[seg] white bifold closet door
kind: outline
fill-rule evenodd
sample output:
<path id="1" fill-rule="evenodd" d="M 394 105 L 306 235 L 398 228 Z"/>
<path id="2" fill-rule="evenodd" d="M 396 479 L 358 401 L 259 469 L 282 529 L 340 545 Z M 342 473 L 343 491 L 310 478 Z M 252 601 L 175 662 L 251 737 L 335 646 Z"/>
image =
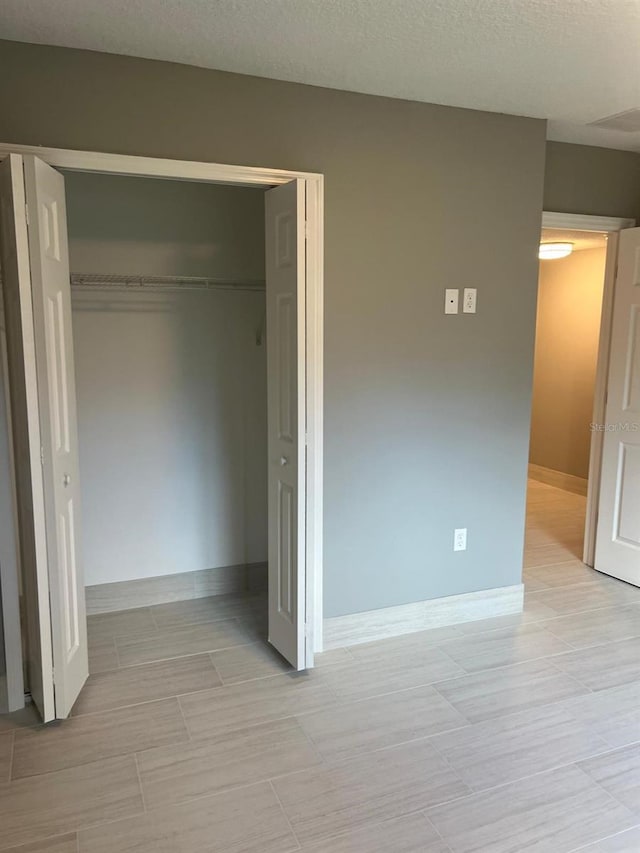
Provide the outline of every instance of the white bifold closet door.
<path id="1" fill-rule="evenodd" d="M 80 552 L 78 443 L 71 317 L 71 305 L 64 180 L 61 174 L 34 156 L 11 155 L 2 165 L 3 241 L 8 337 L 14 340 L 9 352 L 14 418 L 28 427 L 24 453 L 15 452 L 18 484 L 29 470 L 27 489 L 22 488 L 23 499 L 19 501 L 21 530 L 25 580 L 30 579 L 25 601 L 29 620 L 29 672 L 31 692 L 44 720 L 67 717 L 88 675 L 88 662 L 83 570 Z"/>
<path id="2" fill-rule="evenodd" d="M 294 180 L 266 192 L 266 271 L 268 402 L 268 483 L 269 641 L 298 671 L 313 666 L 313 654 L 306 631 L 306 423 L 306 316 L 305 297 L 306 287 L 305 186 L 302 180 Z"/>
<path id="3" fill-rule="evenodd" d="M 640 587 L 640 228 L 622 230 L 619 235 L 617 269 L 614 293 L 604 438 L 594 567 L 599 571 Z"/>

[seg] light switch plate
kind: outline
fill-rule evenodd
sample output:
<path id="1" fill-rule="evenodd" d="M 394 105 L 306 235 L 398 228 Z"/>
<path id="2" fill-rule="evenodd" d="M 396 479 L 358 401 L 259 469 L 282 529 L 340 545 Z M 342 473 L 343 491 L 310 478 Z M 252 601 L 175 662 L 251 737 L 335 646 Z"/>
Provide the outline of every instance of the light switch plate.
<path id="1" fill-rule="evenodd" d="M 445 289 L 445 314 L 458 314 L 459 294 L 459 289 Z"/>

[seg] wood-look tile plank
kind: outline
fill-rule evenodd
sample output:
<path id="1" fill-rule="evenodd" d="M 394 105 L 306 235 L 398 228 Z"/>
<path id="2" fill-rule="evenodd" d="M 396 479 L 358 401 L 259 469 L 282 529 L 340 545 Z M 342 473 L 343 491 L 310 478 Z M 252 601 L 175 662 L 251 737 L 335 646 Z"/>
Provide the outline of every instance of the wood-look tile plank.
<path id="1" fill-rule="evenodd" d="M 538 579 L 527 570 L 523 571 L 522 581 L 526 592 L 535 592 L 549 588 L 549 585 Z"/>
<path id="2" fill-rule="evenodd" d="M 448 641 L 461 637 L 460 625 L 453 625 L 419 631 L 381 640 L 376 640 L 358 644 L 348 647 L 355 658 L 367 662 L 377 658 L 382 653 L 387 656 L 391 656 L 399 658 L 412 654 L 417 654 L 431 650 Z"/>
<path id="3" fill-rule="evenodd" d="M 354 657 L 351 650 L 345 647 L 341 648 L 337 648 L 328 650 L 314 655 L 314 668 L 318 671 L 328 668 L 343 666 L 354 662 Z"/>
<path id="4" fill-rule="evenodd" d="M 611 748 L 589 725 L 580 723 L 561 703 L 542 707 L 529 711 L 476 724 L 465 729 L 439 735 L 432 739 L 432 743 L 471 788 L 478 791 L 522 778 L 607 751 Z"/>
<path id="5" fill-rule="evenodd" d="M 202 796 L 213 794 L 232 788 L 244 786 L 308 768 L 320 763 L 321 758 L 293 717 L 279 721 L 223 734 L 208 740 L 201 740 L 175 746 L 149 750 L 138 755 L 138 762 L 146 807 L 152 809 L 172 805 Z"/>
<path id="6" fill-rule="evenodd" d="M 524 555 L 524 564 L 525 568 L 532 568 L 557 564 L 563 562 L 569 562 L 580 558 L 582 549 L 582 537 L 577 535 L 568 538 L 566 544 L 555 543 L 546 545 L 532 546 L 526 547 Z"/>
<path id="7" fill-rule="evenodd" d="M 51 773 L 18 780 L 3 788 L 0 794 L 0 850 L 75 831 L 81 828 L 117 820 L 142 812 L 143 806 L 135 763 L 133 756 L 109 759 Z"/>
<path id="8" fill-rule="evenodd" d="M 88 651 L 89 671 L 92 674 L 114 670 L 119 667 L 119 662 L 114 638 L 106 638 L 104 639 L 89 641 Z"/>
<path id="9" fill-rule="evenodd" d="M 580 848 L 580 853 L 637 853 L 640 849 L 640 826 L 634 828 L 597 842 L 587 847 Z"/>
<path id="10" fill-rule="evenodd" d="M 277 779 L 272 783 L 296 835 L 303 846 L 326 841 L 342 833 L 367 828 L 372 822 L 395 818 L 427 808 L 431 805 L 460 797 L 468 793 L 468 788 L 428 741 L 423 741 L 383 750 L 346 762 L 331 764 Z"/>
<path id="11" fill-rule="evenodd" d="M 77 835 L 74 833 L 47 839 L 43 841 L 11 848 L 11 853 L 77 853 Z"/>
<path id="12" fill-rule="evenodd" d="M 572 650 L 570 646 L 536 623 L 522 625 L 516 628 L 505 628 L 444 643 L 440 648 L 461 667 L 469 673 L 549 656 Z"/>
<path id="13" fill-rule="evenodd" d="M 204 622 L 211 622 L 251 614 L 255 608 L 266 608 L 266 602 L 262 597 L 233 594 L 225 594 L 174 602 L 152 606 L 150 609 L 159 630 L 163 631 Z"/>
<path id="14" fill-rule="evenodd" d="M 369 826 L 319 843 L 303 847 L 304 853 L 451 853 L 450 849 L 440 838 L 432 824 L 421 812 Z"/>
<path id="15" fill-rule="evenodd" d="M 565 615 L 585 611 L 628 604 L 640 603 L 640 589 L 620 582 L 609 582 L 600 578 L 591 582 L 554 588 L 531 593 L 530 598 L 539 605 L 554 611 L 556 615 Z"/>
<path id="16" fill-rule="evenodd" d="M 12 755 L 14 739 L 14 732 L 8 732 L 4 734 L 0 734 L 0 786 L 9 782 L 11 771 Z"/>
<path id="17" fill-rule="evenodd" d="M 34 704 L 28 703 L 25 707 L 17 711 L 0 715 L 0 735 L 17 729 L 35 726 L 41 724 L 41 719 L 38 711 Z"/>
<path id="18" fill-rule="evenodd" d="M 589 692 L 587 688 L 555 667 L 549 660 L 544 659 L 496 669 L 483 671 L 434 685 L 437 690 L 464 716 L 473 723 L 559 701 Z M 554 663 L 559 658 L 553 657 Z"/>
<path id="19" fill-rule="evenodd" d="M 128 636 L 152 634 L 158 631 L 149 607 L 139 608 L 87 616 L 87 630 L 90 643 L 120 636 Z"/>
<path id="20" fill-rule="evenodd" d="M 228 619 L 171 629 L 141 638 L 132 637 L 116 638 L 116 643 L 120 665 L 124 667 L 194 655 L 245 644 L 251 641 L 235 619 Z"/>
<path id="21" fill-rule="evenodd" d="M 592 690 L 600 690 L 640 680 L 640 637 L 572 652 L 553 658 L 554 664 L 569 676 L 578 680 Z"/>
<path id="22" fill-rule="evenodd" d="M 435 690 L 429 685 L 346 704 L 301 717 L 299 721 L 302 728 L 311 739 L 326 760 L 340 760 L 354 757 L 374 750 L 399 744 L 468 725 L 467 719 L 460 714 Z"/>
<path id="23" fill-rule="evenodd" d="M 640 605 L 630 605 L 589 611 L 571 615 L 554 618 L 544 623 L 544 627 L 573 647 L 579 649 L 629 639 L 640 636 Z"/>
<path id="24" fill-rule="evenodd" d="M 17 779 L 71 767 L 107 758 L 170 744 L 184 743 L 189 737 L 177 700 L 173 698 L 101 713 L 75 717 L 46 726 L 17 732 L 14 753 L 12 778 Z"/>
<path id="25" fill-rule="evenodd" d="M 152 810 L 139 817 L 114 823 L 107 828 L 79 832 L 79 853 L 293 853 L 299 846 L 284 815 L 271 786 L 267 782 L 159 810 Z"/>
<path id="26" fill-rule="evenodd" d="M 572 541 L 584 532 L 584 523 L 585 505 L 580 508 L 574 507 L 569 507 L 565 510 L 561 510 L 553 502 L 546 500 L 544 506 L 546 512 L 543 518 L 543 512 L 527 514 L 529 523 L 526 530 L 525 543 L 527 548 L 543 545 L 555 544 L 565 541 Z"/>
<path id="27" fill-rule="evenodd" d="M 207 654 L 185 658 L 153 663 L 90 676 L 75 705 L 72 712 L 74 716 L 113 709 L 175 696 L 186 693 L 214 688 L 222 684 Z"/>
<path id="28" fill-rule="evenodd" d="M 530 850 L 539 853 L 566 853 L 604 836 L 633 826 L 637 818 L 631 811 L 618 803 L 574 765 L 538 775 L 430 809 L 426 813 L 445 840 L 456 853 L 512 853 Z"/>
<path id="29" fill-rule="evenodd" d="M 456 628 L 461 635 L 468 636 L 506 628 L 516 628 L 522 625 L 532 623 L 540 620 L 531 618 L 525 611 L 520 613 L 482 619 L 458 624 Z M 549 613 L 552 617 L 558 615 L 550 610 L 545 618 L 549 618 Z"/>
<path id="30" fill-rule="evenodd" d="M 292 667 L 274 648 L 263 642 L 256 642 L 211 653 L 211 660 L 224 684 L 233 684 L 276 675 L 291 671 Z"/>
<path id="31" fill-rule="evenodd" d="M 354 660 L 344 661 L 344 665 L 332 667 L 322 673 L 323 679 L 341 701 L 353 701 L 448 679 L 463 674 L 464 670 L 439 648 L 425 646 L 417 641 L 413 643 L 391 641 L 386 648 L 384 640 L 371 644 L 349 647 Z"/>
<path id="32" fill-rule="evenodd" d="M 266 611 L 256 611 L 242 616 L 238 616 L 237 621 L 241 628 L 249 637 L 251 642 L 267 642 L 268 638 L 268 615 Z"/>
<path id="33" fill-rule="evenodd" d="M 579 723 L 590 726 L 597 735 L 602 738 L 613 748 L 623 746 L 640 741 L 640 681 L 635 681 L 621 686 L 603 690 L 570 700 L 562 704 Z"/>
<path id="34" fill-rule="evenodd" d="M 212 737 L 241 728 L 312 712 L 336 703 L 335 697 L 323 682 L 313 673 L 300 675 L 283 675 L 227 686 L 223 688 L 180 697 L 180 703 L 192 738 Z"/>
<path id="35" fill-rule="evenodd" d="M 579 767 L 619 802 L 626 806 L 640 817 L 640 744 L 634 744 L 587 760 L 579 762 Z"/>
<path id="36" fill-rule="evenodd" d="M 260 641 L 211 653 L 211 660 L 224 684 L 235 684 L 294 671 L 291 666 L 271 645 L 264 641 Z M 353 663 L 354 659 L 348 650 L 339 648 L 315 655 L 314 667 L 317 671 L 327 668 Z"/>
<path id="37" fill-rule="evenodd" d="M 538 584 L 540 588 L 546 588 L 561 587 L 575 584 L 591 582 L 598 577 L 595 570 L 587 566 L 580 560 L 572 560 L 566 562 L 524 569 L 523 575 L 524 579 Z"/>

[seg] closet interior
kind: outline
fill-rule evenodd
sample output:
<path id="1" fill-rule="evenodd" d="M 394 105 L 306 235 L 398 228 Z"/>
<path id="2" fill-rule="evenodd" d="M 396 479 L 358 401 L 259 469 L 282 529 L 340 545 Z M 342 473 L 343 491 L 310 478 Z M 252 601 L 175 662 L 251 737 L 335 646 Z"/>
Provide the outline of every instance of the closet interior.
<path id="1" fill-rule="evenodd" d="M 265 319 L 264 191 L 252 188 L 76 172 L 65 174 L 81 471 L 83 548 L 88 613 L 190 598 L 266 587 L 267 532 L 267 429 Z"/>

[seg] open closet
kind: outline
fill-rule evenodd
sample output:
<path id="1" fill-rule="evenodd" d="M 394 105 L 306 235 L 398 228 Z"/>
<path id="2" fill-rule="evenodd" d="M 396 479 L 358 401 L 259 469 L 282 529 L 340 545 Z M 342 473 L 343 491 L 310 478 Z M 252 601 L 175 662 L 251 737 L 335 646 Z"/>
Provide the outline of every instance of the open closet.
<path id="1" fill-rule="evenodd" d="M 87 676 L 126 667 L 182 658 L 268 640 L 296 670 L 312 665 L 304 581 L 306 513 L 306 347 L 304 182 L 294 180 L 275 188 L 51 168 L 36 157 L 9 156 L 2 164 L 4 302 L 6 311 L 9 401 L 13 407 L 5 464 L 15 466 L 15 513 L 25 662 L 26 686 L 44 720 L 68 716 Z M 101 635 L 102 614 L 123 614 L 122 626 L 132 623 L 127 614 L 142 610 L 150 617 L 144 632 Z M 174 614 L 193 613 L 183 626 Z"/>
<path id="2" fill-rule="evenodd" d="M 265 330 L 264 193 L 261 189 L 79 173 L 66 175 L 67 210 L 82 494 L 84 559 L 88 614 L 216 593 L 242 592 L 251 586 L 266 591 L 267 535 L 267 379 Z"/>

